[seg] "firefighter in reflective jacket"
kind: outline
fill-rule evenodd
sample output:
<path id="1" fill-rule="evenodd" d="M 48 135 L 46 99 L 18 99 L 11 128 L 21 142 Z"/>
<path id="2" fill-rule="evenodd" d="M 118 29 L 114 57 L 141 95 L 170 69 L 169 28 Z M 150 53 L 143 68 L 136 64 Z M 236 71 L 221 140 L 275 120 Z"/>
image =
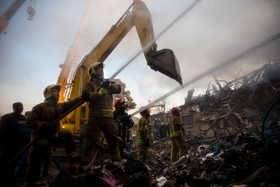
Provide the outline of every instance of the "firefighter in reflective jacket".
<path id="1" fill-rule="evenodd" d="M 151 141 L 151 127 L 149 117 L 150 117 L 150 113 L 148 109 L 146 109 L 140 113 L 142 117 L 140 119 L 137 128 L 137 132 L 136 139 L 138 154 L 138 160 L 145 162 L 147 157 L 148 148 L 149 148 L 152 142 Z"/>
<path id="2" fill-rule="evenodd" d="M 79 167 L 79 158 L 77 153 L 75 147 L 74 141 L 72 135 L 69 131 L 60 131 L 60 126 L 59 122 L 52 124 L 56 120 L 67 111 L 74 106 L 79 103 L 82 99 L 80 97 L 68 102 L 62 103 L 57 103 L 59 99 L 60 85 L 53 85 L 46 86 L 44 93 L 45 101 L 33 107 L 32 111 L 27 117 L 26 122 L 26 126 L 32 129 L 31 140 L 37 137 L 40 137 L 30 146 L 30 151 L 28 157 L 28 167 L 26 173 L 25 179 L 24 186 L 35 186 L 38 177 L 46 154 L 56 142 L 61 141 L 64 145 L 70 161 L 70 166 L 73 166 L 73 163 L 76 163 L 75 167 Z"/>
<path id="3" fill-rule="evenodd" d="M 83 91 L 83 95 L 88 95 L 89 107 L 89 112 L 88 123 L 86 127 L 85 138 L 82 146 L 81 157 L 81 161 L 84 169 L 86 169 L 86 166 L 90 163 L 92 158 L 98 147 L 99 142 L 98 139 L 100 136 L 100 132 L 102 131 L 105 137 L 108 144 L 109 152 L 111 156 L 111 161 L 120 161 L 121 159 L 120 154 L 117 143 L 118 137 L 117 135 L 118 131 L 117 127 L 114 123 L 113 114 L 113 94 L 119 94 L 121 91 L 121 87 L 113 82 L 109 82 L 109 80 L 104 80 L 104 73 L 103 69 L 104 65 L 100 62 L 94 62 L 89 68 L 89 72 L 91 79 L 85 86 Z"/>
<path id="4" fill-rule="evenodd" d="M 114 113 L 114 120 L 116 124 L 118 127 L 118 143 L 119 149 L 121 156 L 121 158 L 125 158 L 124 152 L 124 148 L 128 148 L 129 141 L 130 135 L 130 129 L 133 127 L 134 123 L 130 115 L 128 115 L 125 111 L 128 107 L 128 106 L 125 102 L 120 99 L 116 100 L 114 105 L 115 109 Z"/>
<path id="5" fill-rule="evenodd" d="M 170 132 L 171 146 L 171 163 L 173 163 L 179 159 L 182 155 L 186 154 L 187 149 L 183 134 L 183 127 L 179 117 L 180 113 L 178 108 L 174 107 L 171 111 L 173 117 L 172 118 L 169 123 Z"/>

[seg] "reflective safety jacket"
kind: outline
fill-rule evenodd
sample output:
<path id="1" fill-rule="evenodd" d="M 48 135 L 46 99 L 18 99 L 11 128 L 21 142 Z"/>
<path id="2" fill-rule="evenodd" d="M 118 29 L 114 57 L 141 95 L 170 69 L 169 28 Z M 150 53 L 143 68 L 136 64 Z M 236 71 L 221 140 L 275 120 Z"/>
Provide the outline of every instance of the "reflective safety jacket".
<path id="1" fill-rule="evenodd" d="M 121 87 L 118 85 L 114 83 L 110 83 L 110 87 L 109 85 L 106 89 L 108 93 L 109 94 L 100 96 L 98 93 L 97 89 L 99 89 L 101 84 L 98 78 L 92 78 L 85 86 L 84 91 L 90 93 L 89 112 L 89 116 L 94 117 L 92 116 L 107 117 L 112 117 L 113 119 L 113 98 L 112 94 L 119 94 L 121 91 Z"/>
<path id="2" fill-rule="evenodd" d="M 27 116 L 26 121 L 26 126 L 31 129 L 32 129 L 32 133 L 31 138 L 32 139 L 36 137 L 40 134 L 40 139 L 45 139 L 44 144 L 47 144 L 48 139 L 52 137 L 57 136 L 59 129 L 60 131 L 60 125 L 58 121 L 57 124 L 50 124 L 50 123 L 55 121 L 56 120 L 63 114 L 71 108 L 81 101 L 81 98 L 77 98 L 73 100 L 68 102 L 62 103 L 57 103 L 50 99 L 46 99 L 44 102 L 37 105 L 33 107 L 31 113 Z M 36 141 L 39 142 L 39 140 Z"/>
<path id="3" fill-rule="evenodd" d="M 183 127 L 181 122 L 179 116 L 172 116 L 174 117 L 170 120 L 169 124 L 170 134 L 170 138 L 178 136 L 183 136 Z"/>
<path id="4" fill-rule="evenodd" d="M 117 126 L 118 126 L 118 130 L 119 134 L 118 133 L 119 139 L 120 137 L 122 141 L 125 146 L 128 146 L 129 142 L 129 136 L 130 138 L 129 129 L 131 129 L 132 128 L 134 124 L 133 120 L 129 117 L 127 113 L 126 113 L 122 110 L 115 110 L 113 114 L 114 114 L 114 120 Z"/>
<path id="5" fill-rule="evenodd" d="M 139 121 L 137 128 L 136 143 L 141 144 L 142 142 L 143 144 L 145 140 L 148 139 L 151 145 L 151 128 L 150 121 L 148 117 L 144 117 L 142 116 Z"/>

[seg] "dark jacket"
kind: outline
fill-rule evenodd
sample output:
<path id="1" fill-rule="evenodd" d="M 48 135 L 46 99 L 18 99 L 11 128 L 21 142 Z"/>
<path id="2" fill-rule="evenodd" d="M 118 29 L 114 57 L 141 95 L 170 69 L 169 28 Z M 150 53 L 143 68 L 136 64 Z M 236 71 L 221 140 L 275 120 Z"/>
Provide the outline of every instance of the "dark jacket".
<path id="1" fill-rule="evenodd" d="M 60 129 L 60 125 L 58 121 L 56 124 L 50 124 L 59 118 L 60 116 L 66 112 L 72 107 L 81 101 L 81 98 L 77 98 L 73 100 L 68 102 L 62 103 L 57 103 L 50 99 L 45 100 L 44 102 L 34 106 L 31 112 L 28 116 L 26 120 L 26 124 L 31 130 L 32 128 L 32 138 L 33 138 L 39 135 L 39 133 L 42 138 L 49 138 L 57 135 L 57 134 Z"/>
<path id="2" fill-rule="evenodd" d="M 108 117 L 112 117 L 113 119 L 113 98 L 112 94 L 119 94 L 121 91 L 121 87 L 118 85 L 114 83 L 110 83 L 110 87 L 109 85 L 108 88 L 106 88 L 108 92 L 108 95 L 106 95 L 102 96 L 98 95 L 98 90 L 96 90 L 100 88 L 100 82 L 97 78 L 93 78 L 91 81 L 86 84 L 83 92 L 89 92 L 90 94 L 90 103 L 89 101 L 90 116 L 96 116 L 103 117 L 101 116 Z"/>

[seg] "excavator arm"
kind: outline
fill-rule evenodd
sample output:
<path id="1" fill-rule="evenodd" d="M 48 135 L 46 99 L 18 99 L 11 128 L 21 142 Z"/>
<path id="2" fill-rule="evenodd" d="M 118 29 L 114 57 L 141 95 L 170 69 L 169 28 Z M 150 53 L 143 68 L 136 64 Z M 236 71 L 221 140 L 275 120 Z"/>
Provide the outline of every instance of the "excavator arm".
<path id="1" fill-rule="evenodd" d="M 131 29 L 135 26 L 141 44 L 143 49 L 144 54 L 149 66 L 153 69 L 162 73 L 177 81 L 182 85 L 182 81 L 178 62 L 171 49 L 165 49 L 157 51 L 157 46 L 154 40 L 154 33 L 151 16 L 145 4 L 140 0 L 134 0 L 133 4 L 132 4 L 118 21 L 115 25 L 113 25 L 103 38 L 88 55 L 85 56 L 82 61 L 77 67 L 74 73 L 73 79 L 71 85 L 72 87 L 70 97 L 68 99 L 72 100 L 80 95 L 85 85 L 90 79 L 88 72 L 88 68 L 92 63 L 97 62 L 104 62 L 106 59 Z M 73 123 L 77 127 L 74 129 L 79 129 L 80 127 L 79 123 L 87 121 L 87 115 L 84 114 L 88 112 L 88 108 L 84 105 L 68 115 L 66 119 L 67 123 Z"/>
<path id="2" fill-rule="evenodd" d="M 103 38 L 97 45 L 82 61 L 78 66 L 76 70 L 73 82 L 73 86 L 71 95 L 71 99 L 77 97 L 80 93 L 85 84 L 89 81 L 90 78 L 87 72 L 88 67 L 95 62 L 104 62 L 106 59 L 131 29 L 135 26 L 143 49 L 145 46 L 144 54 L 149 66 L 153 69 L 162 73 L 178 81 L 181 85 L 182 82 L 179 65 L 177 60 L 173 52 L 169 49 L 165 49 L 157 51 L 155 42 L 150 44 L 154 40 L 154 32 L 150 13 L 145 4 L 140 0 L 134 0 L 133 3 L 115 25 L 114 24 L 111 28 Z M 149 47 L 145 48 L 148 43 Z"/>

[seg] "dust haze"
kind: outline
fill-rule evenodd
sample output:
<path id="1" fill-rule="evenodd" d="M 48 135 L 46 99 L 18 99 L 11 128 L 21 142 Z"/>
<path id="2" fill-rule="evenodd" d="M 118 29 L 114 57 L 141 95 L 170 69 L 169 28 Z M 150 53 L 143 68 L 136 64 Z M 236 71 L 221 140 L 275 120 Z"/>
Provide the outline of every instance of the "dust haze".
<path id="1" fill-rule="evenodd" d="M 26 104 L 25 110 L 30 110 L 34 105 L 43 100 L 42 92 L 45 86 L 56 82 L 60 72 L 58 65 L 63 63 L 68 49 L 73 42 L 88 3 L 74 0 L 62 1 L 37 1 L 36 14 L 32 22 L 23 21 L 16 15 L 9 24 L 6 35 L 0 34 L 0 55 L 1 65 L 0 76 L 1 95 L 0 112 L 5 113 L 11 111 L 12 102 L 20 100 Z M 180 19 L 156 41 L 159 50 L 166 48 L 172 49 L 179 61 L 183 82 L 187 81 L 216 65 L 227 60 L 267 38 L 280 32 L 280 0 L 274 0 L 267 1 L 261 0 L 245 0 L 225 1 L 221 0 L 207 1 L 202 0 L 193 10 Z M 142 54 L 116 77 L 126 83 L 136 104 L 141 105 L 149 100 L 153 100 L 155 96 L 163 95 L 178 86 L 177 82 L 153 70 L 148 66 L 143 54 Z M 132 0 L 98 0 L 93 2 L 88 19 L 79 43 L 81 58 L 89 53 L 103 37 L 114 23 L 115 24 L 132 2 Z M 215 76 L 220 79 L 231 80 L 236 76 L 240 76 L 262 66 L 267 60 L 272 59 L 280 60 L 280 42 L 278 40 L 262 48 L 215 72 Z M 165 29 L 168 25 L 194 1 L 178 0 L 174 1 L 166 0 L 143 1 L 151 12 L 155 36 Z M 141 46 L 135 28 L 133 28 L 105 61 L 105 76 L 109 77 L 141 50 Z M 183 103 L 189 89 L 195 88 L 194 95 L 201 94 L 206 89 L 209 82 L 215 83 L 213 77 L 209 75 L 176 93 L 168 98 L 175 106 Z M 17 14 L 26 14 L 26 4 Z M 22 97 L 18 96 L 18 89 L 22 91 Z M 34 99 L 30 103 L 30 94 Z M 7 99 L 8 95 L 15 99 Z"/>

